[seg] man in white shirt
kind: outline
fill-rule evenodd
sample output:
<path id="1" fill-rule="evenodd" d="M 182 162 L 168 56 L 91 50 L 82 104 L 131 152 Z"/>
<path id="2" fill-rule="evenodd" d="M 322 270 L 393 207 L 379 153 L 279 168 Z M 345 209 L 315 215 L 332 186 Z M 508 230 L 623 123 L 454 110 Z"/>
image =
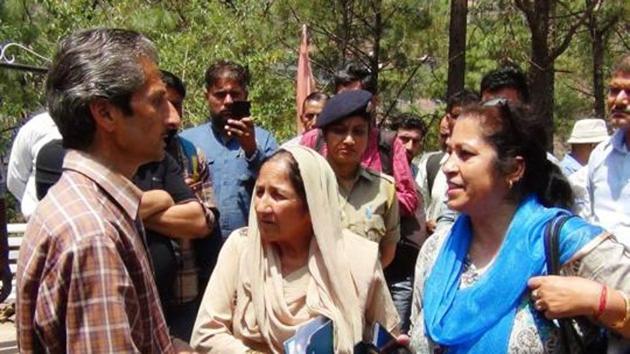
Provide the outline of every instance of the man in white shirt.
<path id="1" fill-rule="evenodd" d="M 445 201 L 446 185 L 446 181 L 441 172 L 441 166 L 448 156 L 445 152 L 445 142 L 449 135 L 447 119 L 445 115 L 441 120 L 439 125 L 440 129 L 440 133 L 439 137 L 441 150 L 426 153 L 422 156 L 418 165 L 418 172 L 416 176 L 416 183 L 420 188 L 424 203 L 425 214 L 427 218 L 427 235 L 433 234 L 437 217 L 439 214 L 439 205 Z M 438 178 L 438 174 L 443 176 Z"/>
<path id="2" fill-rule="evenodd" d="M 588 176 L 587 162 L 596 145 L 603 141 L 607 140 L 609 136 L 605 121 L 601 119 L 590 118 L 577 120 L 574 125 L 570 136 L 567 143 L 571 144 L 571 151 L 565 155 L 560 164 L 561 170 L 571 185 L 574 195 L 574 202 L 572 210 L 575 214 L 587 220 L 591 219 L 591 213 L 590 199 L 586 187 Z"/>
<path id="3" fill-rule="evenodd" d="M 416 180 L 421 189 L 425 203 L 425 207 L 427 235 L 432 235 L 440 222 L 445 227 L 449 227 L 455 220 L 457 213 L 449 209 L 446 204 L 447 200 L 446 192 L 448 187 L 445 176 L 441 168 L 448 158 L 448 153 L 442 153 L 430 155 L 420 163 L 419 170 Z M 445 151 L 447 139 L 450 137 L 455 122 L 465 106 L 479 101 L 479 96 L 475 93 L 466 89 L 453 95 L 447 99 L 446 113 L 440 122 L 441 147 Z M 441 137 L 444 131 L 445 136 Z"/>
<path id="4" fill-rule="evenodd" d="M 597 146 L 591 155 L 588 164 L 588 172 L 587 189 L 591 203 L 591 220 L 609 230 L 623 243 L 630 247 L 630 103 L 630 55 L 626 55 L 617 65 L 613 71 L 612 77 L 610 82 L 607 103 L 609 110 L 610 123 L 616 130 L 611 137 Z"/>
<path id="5" fill-rule="evenodd" d="M 35 180 L 35 162 L 40 148 L 52 140 L 62 138 L 54 122 L 47 111 L 35 116 L 20 128 L 12 146 L 7 173 L 7 186 L 9 190 L 21 203 L 21 212 L 25 219 L 28 219 L 35 209 L 38 203 Z"/>

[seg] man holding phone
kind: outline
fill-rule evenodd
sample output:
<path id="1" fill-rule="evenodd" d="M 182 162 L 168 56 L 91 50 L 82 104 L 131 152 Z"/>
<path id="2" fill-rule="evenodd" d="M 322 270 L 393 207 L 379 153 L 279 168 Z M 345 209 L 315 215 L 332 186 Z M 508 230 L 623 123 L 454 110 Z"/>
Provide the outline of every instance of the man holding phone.
<path id="1" fill-rule="evenodd" d="M 209 122 L 182 132 L 181 136 L 189 140 L 204 151 L 207 158 L 220 215 L 219 224 L 222 237 L 227 238 L 232 231 L 246 225 L 253 188 L 262 161 L 277 149 L 276 140 L 269 132 L 255 125 L 250 113 L 250 104 L 247 100 L 250 76 L 248 70 L 239 64 L 227 61 L 219 61 L 208 68 L 205 75 L 206 91 L 205 95 L 210 113 Z"/>

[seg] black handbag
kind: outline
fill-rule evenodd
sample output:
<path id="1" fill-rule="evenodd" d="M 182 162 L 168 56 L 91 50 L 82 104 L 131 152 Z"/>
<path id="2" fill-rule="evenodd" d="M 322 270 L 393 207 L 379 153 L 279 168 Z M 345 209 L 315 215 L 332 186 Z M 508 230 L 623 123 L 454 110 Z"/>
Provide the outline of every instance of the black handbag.
<path id="1" fill-rule="evenodd" d="M 606 330 L 593 324 L 585 317 L 570 318 L 558 319 L 560 334 L 560 342 L 562 346 L 562 352 L 568 354 L 598 354 L 607 352 L 608 342 Z M 546 225 L 544 233 L 544 240 L 545 252 L 548 275 L 560 275 L 560 270 L 561 266 L 559 256 L 559 236 L 561 228 L 572 215 L 562 215 L 553 219 Z M 579 333 L 576 328 L 580 328 L 584 334 L 586 331 L 595 335 L 589 336 L 592 340 L 587 341 L 583 335 Z"/>

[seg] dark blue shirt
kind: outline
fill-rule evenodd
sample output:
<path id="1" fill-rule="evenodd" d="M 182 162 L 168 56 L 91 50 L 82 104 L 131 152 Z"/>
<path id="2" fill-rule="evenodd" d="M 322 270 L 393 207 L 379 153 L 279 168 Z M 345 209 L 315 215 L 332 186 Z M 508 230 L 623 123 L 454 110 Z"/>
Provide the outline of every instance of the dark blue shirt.
<path id="1" fill-rule="evenodd" d="M 415 179 L 417 176 L 419 169 L 417 165 L 411 161 L 410 166 L 413 178 Z"/>
<path id="2" fill-rule="evenodd" d="M 224 239 L 228 237 L 232 231 L 247 225 L 250 205 L 254 185 L 262 162 L 278 148 L 275 138 L 265 129 L 255 127 L 257 151 L 247 159 L 236 138 L 225 141 L 219 132 L 215 131 L 214 127 L 209 122 L 199 126 L 185 130 L 180 135 L 199 147 L 205 153 L 211 173 L 214 190 L 220 216 L 219 223 L 221 234 Z"/>

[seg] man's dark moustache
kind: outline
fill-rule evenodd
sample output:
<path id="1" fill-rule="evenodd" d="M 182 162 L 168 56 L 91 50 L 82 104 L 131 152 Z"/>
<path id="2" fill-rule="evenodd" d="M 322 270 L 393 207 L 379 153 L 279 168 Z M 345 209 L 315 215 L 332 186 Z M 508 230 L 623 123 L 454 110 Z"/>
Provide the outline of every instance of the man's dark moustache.
<path id="1" fill-rule="evenodd" d="M 177 133 L 177 131 L 176 129 L 172 129 L 167 131 L 167 135 L 165 136 L 164 141 L 168 144 L 166 145 L 170 144 L 173 139 Z"/>

